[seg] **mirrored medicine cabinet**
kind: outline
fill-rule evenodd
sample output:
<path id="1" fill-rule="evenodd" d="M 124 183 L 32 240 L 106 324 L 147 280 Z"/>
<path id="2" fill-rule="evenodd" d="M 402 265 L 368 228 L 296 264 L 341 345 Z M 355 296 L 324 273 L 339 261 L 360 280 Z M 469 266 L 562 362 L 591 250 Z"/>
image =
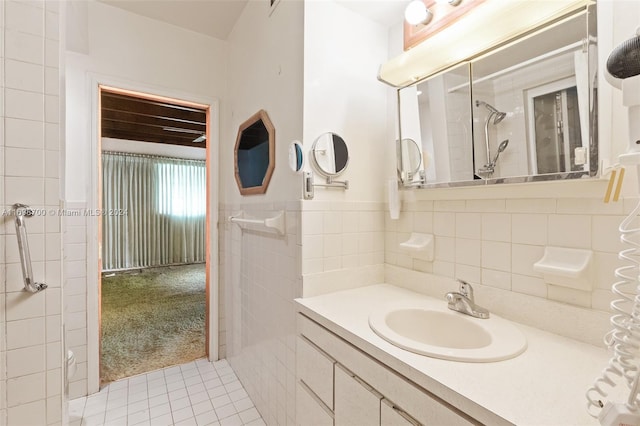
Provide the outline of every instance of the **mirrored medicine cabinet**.
<path id="1" fill-rule="evenodd" d="M 432 187 L 462 186 L 585 178 L 596 176 L 598 171 L 597 112 L 596 72 L 597 66 L 595 3 L 514 40 L 398 90 L 399 136 L 396 148 L 399 174 L 404 186 Z"/>

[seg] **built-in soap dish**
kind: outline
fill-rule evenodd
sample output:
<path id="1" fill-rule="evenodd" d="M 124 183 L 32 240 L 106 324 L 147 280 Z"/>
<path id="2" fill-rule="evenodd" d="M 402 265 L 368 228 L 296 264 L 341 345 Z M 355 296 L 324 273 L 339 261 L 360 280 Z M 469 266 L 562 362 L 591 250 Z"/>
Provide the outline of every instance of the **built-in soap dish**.
<path id="1" fill-rule="evenodd" d="M 433 261 L 434 257 L 434 236 L 431 234 L 415 233 L 411 233 L 410 238 L 406 241 L 399 244 L 401 250 L 408 253 L 411 257 L 423 260 Z"/>
<path id="2" fill-rule="evenodd" d="M 544 281 L 549 284 L 585 291 L 591 291 L 590 269 L 592 254 L 591 250 L 560 247 L 545 247 L 544 256 L 532 266 L 535 271 L 543 274 Z"/>

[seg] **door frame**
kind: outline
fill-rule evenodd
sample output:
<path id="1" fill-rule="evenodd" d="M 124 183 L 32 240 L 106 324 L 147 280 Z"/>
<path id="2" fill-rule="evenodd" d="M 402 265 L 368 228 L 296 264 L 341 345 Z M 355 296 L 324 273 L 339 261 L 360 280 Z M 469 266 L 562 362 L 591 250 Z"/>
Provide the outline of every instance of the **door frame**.
<path id="1" fill-rule="evenodd" d="M 90 211 L 97 211 L 101 205 L 101 163 L 100 94 L 103 89 L 158 99 L 166 99 L 188 105 L 195 105 L 207 108 L 207 136 L 206 159 L 207 181 L 206 254 L 206 349 L 207 358 L 211 361 L 219 360 L 219 318 L 218 242 L 218 215 L 219 183 L 218 172 L 220 121 L 219 101 L 213 98 L 116 78 L 109 76 L 90 74 L 88 79 L 91 109 L 90 144 L 88 163 L 90 171 L 86 208 Z M 100 298 L 101 266 L 101 224 L 98 216 L 88 216 L 86 225 L 87 229 L 87 384 L 88 395 L 100 391 Z"/>

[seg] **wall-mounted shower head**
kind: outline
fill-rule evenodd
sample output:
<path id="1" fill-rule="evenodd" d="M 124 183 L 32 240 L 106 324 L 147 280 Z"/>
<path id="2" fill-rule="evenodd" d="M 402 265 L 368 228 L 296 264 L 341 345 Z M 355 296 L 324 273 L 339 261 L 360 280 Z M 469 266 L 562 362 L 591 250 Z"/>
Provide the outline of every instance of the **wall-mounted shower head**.
<path id="1" fill-rule="evenodd" d="M 493 116 L 493 123 L 494 125 L 499 123 L 506 117 L 506 113 L 504 112 L 498 111 L 496 108 L 489 104 L 485 102 L 480 100 L 476 100 L 475 103 L 477 107 L 484 106 L 490 111 L 490 114 L 487 121 L 489 121 L 490 117 Z"/>

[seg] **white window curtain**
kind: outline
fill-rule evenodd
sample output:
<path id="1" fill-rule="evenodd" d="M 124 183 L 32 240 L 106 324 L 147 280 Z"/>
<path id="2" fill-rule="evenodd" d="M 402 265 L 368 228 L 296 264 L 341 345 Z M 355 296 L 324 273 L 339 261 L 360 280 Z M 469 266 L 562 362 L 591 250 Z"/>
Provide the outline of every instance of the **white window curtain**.
<path id="1" fill-rule="evenodd" d="M 206 180 L 205 162 L 201 160 L 189 160 L 123 153 L 102 152 L 102 186 L 103 202 L 102 231 L 102 271 L 188 263 L 205 262 Z"/>

